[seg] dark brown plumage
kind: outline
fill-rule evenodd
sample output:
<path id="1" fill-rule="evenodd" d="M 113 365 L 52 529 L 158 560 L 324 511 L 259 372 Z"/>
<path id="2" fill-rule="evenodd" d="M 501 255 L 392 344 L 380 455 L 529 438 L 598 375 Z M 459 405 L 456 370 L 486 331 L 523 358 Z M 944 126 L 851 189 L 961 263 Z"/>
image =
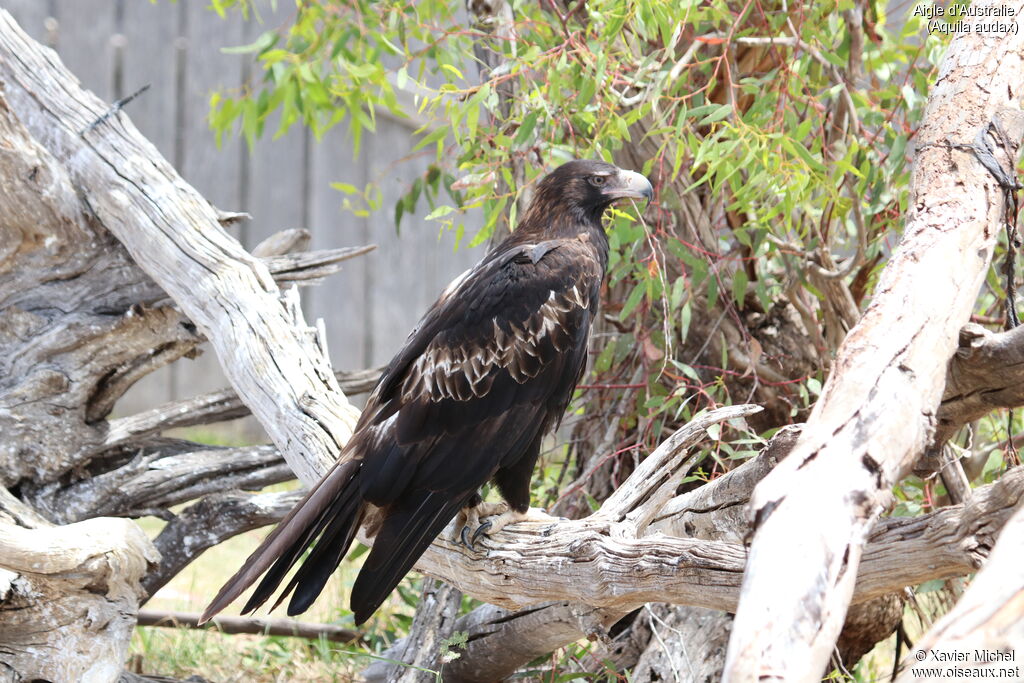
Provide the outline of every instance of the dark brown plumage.
<path id="1" fill-rule="evenodd" d="M 478 488 L 493 478 L 511 510 L 499 526 L 527 513 L 531 477 L 543 436 L 559 422 L 585 366 L 590 327 L 597 310 L 600 284 L 606 267 L 608 244 L 601 222 L 602 213 L 616 198 L 651 198 L 651 185 L 643 176 L 597 161 L 572 161 L 560 167 L 538 183 L 533 201 L 517 229 L 472 269 L 452 283 L 422 319 L 381 376 L 338 463 L 289 514 L 221 590 L 201 618 L 205 622 L 267 572 L 242 611 L 253 611 L 268 599 L 308 548 L 313 548 L 278 599 L 292 595 L 287 614 L 305 612 L 347 552 L 359 526 L 374 514 L 375 541 L 352 590 L 351 603 L 357 625 L 370 617 L 443 528 L 462 510 L 480 502 Z"/>

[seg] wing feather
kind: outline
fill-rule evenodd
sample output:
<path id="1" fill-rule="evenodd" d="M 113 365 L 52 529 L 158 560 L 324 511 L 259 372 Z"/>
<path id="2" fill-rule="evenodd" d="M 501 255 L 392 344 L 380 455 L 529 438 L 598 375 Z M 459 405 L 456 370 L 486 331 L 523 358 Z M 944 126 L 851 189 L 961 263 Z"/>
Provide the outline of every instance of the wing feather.
<path id="1" fill-rule="evenodd" d="M 521 456 L 538 433 L 559 420 L 585 363 L 590 323 L 595 312 L 602 268 L 592 246 L 583 240 L 564 239 L 519 245 L 494 254 L 465 275 L 432 307 L 385 373 L 363 414 L 380 423 L 380 442 L 393 444 L 377 453 L 367 448 L 361 482 L 365 499 L 380 506 L 391 504 L 401 493 L 426 486 L 459 498 L 484 484 L 502 464 Z M 510 439 L 514 429 L 525 432 Z M 362 430 L 372 434 L 372 423 Z"/>

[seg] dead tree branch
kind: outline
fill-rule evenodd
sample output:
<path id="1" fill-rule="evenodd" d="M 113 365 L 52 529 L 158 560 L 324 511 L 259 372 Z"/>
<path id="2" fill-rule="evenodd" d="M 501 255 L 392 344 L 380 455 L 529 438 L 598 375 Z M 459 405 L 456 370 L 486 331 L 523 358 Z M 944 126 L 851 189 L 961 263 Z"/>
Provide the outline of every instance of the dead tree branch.
<path id="1" fill-rule="evenodd" d="M 150 597 L 204 551 L 239 534 L 277 522 L 303 497 L 304 491 L 253 494 L 234 491 L 211 494 L 187 507 L 173 517 L 153 541 L 161 556 L 160 564 L 143 578 L 142 585 Z"/>
<path id="2" fill-rule="evenodd" d="M 729 650 L 725 680 L 735 683 L 765 679 L 793 681 L 818 680 L 830 657 L 856 585 L 865 581 L 862 555 L 869 528 L 886 504 L 886 490 L 904 475 L 930 442 L 944 385 L 946 360 L 954 354 L 959 330 L 968 319 L 986 273 L 1003 215 L 1003 188 L 970 151 L 949 149 L 948 141 L 970 143 L 994 121 L 999 122 L 1016 145 L 1024 131 L 1019 105 L 1024 67 L 1024 36 L 971 33 L 957 34 L 948 50 L 917 138 L 921 142 L 914 168 L 910 208 L 903 240 L 885 268 L 871 303 L 842 346 L 821 396 L 792 455 L 759 484 L 751 503 L 755 532 Z M 1014 168 L 1017 148 L 995 152 L 1001 166 Z"/>
<path id="3" fill-rule="evenodd" d="M 98 518 L 62 527 L 25 528 L 0 522 L 0 623 L 0 674 L 14 673 L 14 680 L 47 680 L 54 681 L 115 680 L 123 665 L 141 594 L 138 582 L 158 557 L 142 531 L 130 520 Z"/>
<path id="4" fill-rule="evenodd" d="M 969 660 L 950 663 L 945 661 L 942 666 L 966 669 L 988 669 L 986 677 L 995 680 L 1010 680 L 1021 676 L 1020 662 L 1016 655 L 1024 649 L 1024 610 L 1021 605 L 1024 594 L 1024 564 L 1020 560 L 1020 550 L 1024 545 L 1024 507 L 1020 507 L 1003 528 L 991 556 L 953 609 L 936 622 L 920 641 L 903 665 L 903 672 L 896 681 L 900 683 L 926 679 L 913 676 L 909 664 L 933 663 L 937 660 L 934 653 L 964 653 Z M 960 678 L 970 678 L 969 672 L 962 670 Z M 973 671 L 974 678 L 982 678 L 981 671 Z M 989 653 L 989 657 L 979 657 L 977 653 Z M 924 659 L 919 659 L 919 653 L 924 653 Z"/>
<path id="5" fill-rule="evenodd" d="M 170 429 L 200 425 L 240 418 L 251 414 L 250 410 L 239 398 L 234 389 L 227 388 L 167 404 L 131 416 L 110 420 L 101 448 L 108 449 L 156 435 Z M 377 382 L 382 369 L 374 368 L 352 372 L 341 371 L 334 373 L 338 384 L 345 395 L 355 395 L 370 391 Z"/>
<path id="6" fill-rule="evenodd" d="M 314 640 L 323 639 L 332 642 L 345 643 L 357 640 L 361 637 L 358 632 L 331 624 L 297 622 L 291 619 L 265 619 L 234 617 L 219 615 L 202 625 L 198 625 L 199 614 L 182 612 L 159 612 L 143 610 L 138 613 L 138 625 L 196 629 L 212 629 L 228 634 L 247 634 L 296 637 Z"/>
<path id="7" fill-rule="evenodd" d="M 265 264 L 250 255 L 221 228 L 216 210 L 190 187 L 121 113 L 103 118 L 109 107 L 82 88 L 53 53 L 28 38 L 5 11 L 0 14 L 0 74 L 9 106 L 35 139 L 66 169 L 71 182 L 98 222 L 117 237 L 135 261 L 175 302 L 210 340 L 232 384 L 262 424 L 298 476 L 310 485 L 333 461 L 350 434 L 358 412 L 339 389 L 320 345 L 301 330 L 298 309 L 284 301 Z"/>
<path id="8" fill-rule="evenodd" d="M 994 333 L 974 323 L 969 323 L 960 330 L 957 349 L 949 363 L 946 385 L 938 413 L 938 421 L 934 441 L 939 446 L 950 438 L 963 426 L 1000 408 L 1013 408 L 1024 404 L 1024 325 L 1005 332 Z"/>

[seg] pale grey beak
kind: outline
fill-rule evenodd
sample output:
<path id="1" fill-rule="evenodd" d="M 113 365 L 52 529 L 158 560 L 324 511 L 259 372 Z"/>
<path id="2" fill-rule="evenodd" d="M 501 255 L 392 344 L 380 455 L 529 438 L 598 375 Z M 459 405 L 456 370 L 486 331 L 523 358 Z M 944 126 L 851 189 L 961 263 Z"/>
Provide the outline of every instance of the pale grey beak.
<path id="1" fill-rule="evenodd" d="M 649 202 L 653 196 L 653 188 L 649 180 L 644 176 L 636 172 L 625 170 L 619 170 L 604 187 L 603 194 L 613 199 L 626 198 L 643 198 Z"/>

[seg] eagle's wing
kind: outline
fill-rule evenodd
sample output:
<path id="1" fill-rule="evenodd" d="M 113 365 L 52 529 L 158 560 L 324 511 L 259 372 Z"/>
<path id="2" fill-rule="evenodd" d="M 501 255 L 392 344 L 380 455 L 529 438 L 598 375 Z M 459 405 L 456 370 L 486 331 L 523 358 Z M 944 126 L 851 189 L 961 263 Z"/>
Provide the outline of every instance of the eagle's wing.
<path id="1" fill-rule="evenodd" d="M 356 455 L 364 460 L 358 480 L 363 499 L 382 508 L 383 519 L 370 553 L 352 590 L 352 605 L 357 621 L 371 615 L 468 499 L 500 469 L 512 467 L 529 454 L 535 455 L 542 435 L 562 415 L 585 364 L 590 324 L 596 309 L 602 267 L 584 240 L 566 239 L 517 246 L 482 263 L 435 305 L 388 369 L 368 405 L 367 422 L 357 433 Z"/>
<path id="2" fill-rule="evenodd" d="M 410 486 L 467 495 L 488 480 L 499 467 L 508 466 L 526 447 L 519 444 L 562 415 L 585 363 L 590 322 L 595 313 L 602 269 L 585 240 L 565 239 L 515 246 L 481 263 L 435 304 L 384 374 L 367 407 L 355 452 L 365 460 L 360 478 L 365 500 L 383 506 Z"/>

